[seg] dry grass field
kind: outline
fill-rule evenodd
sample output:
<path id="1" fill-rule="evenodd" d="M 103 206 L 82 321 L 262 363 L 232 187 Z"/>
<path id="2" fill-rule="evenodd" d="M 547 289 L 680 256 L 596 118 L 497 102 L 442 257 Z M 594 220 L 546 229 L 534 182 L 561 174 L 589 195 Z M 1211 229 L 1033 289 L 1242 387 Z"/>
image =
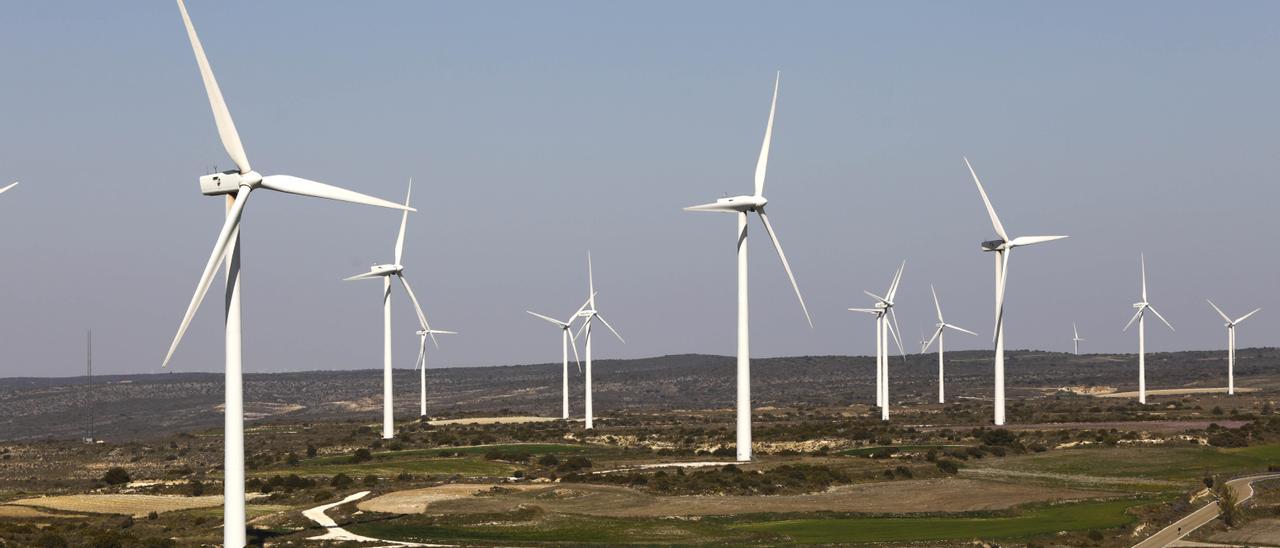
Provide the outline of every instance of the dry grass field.
<path id="1" fill-rule="evenodd" d="M 88 513 L 129 515 L 135 517 L 145 517 L 151 512 L 161 513 L 200 508 L 216 507 L 222 505 L 222 496 L 218 495 L 191 497 L 156 495 L 124 494 L 82 494 L 18 499 L 7 504 L 16 506 L 42 508 L 68 512 L 84 512 Z"/>

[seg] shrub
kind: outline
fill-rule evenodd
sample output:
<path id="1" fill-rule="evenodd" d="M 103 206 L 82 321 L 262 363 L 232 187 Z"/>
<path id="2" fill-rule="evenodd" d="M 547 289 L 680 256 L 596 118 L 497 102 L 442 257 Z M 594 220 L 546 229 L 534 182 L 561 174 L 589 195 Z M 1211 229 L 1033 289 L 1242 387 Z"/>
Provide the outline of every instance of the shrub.
<path id="1" fill-rule="evenodd" d="M 1093 529 L 1088 532 L 1088 537 L 1092 542 L 1098 543 L 1102 541 L 1105 537 L 1103 533 L 1099 530 Z"/>
<path id="2" fill-rule="evenodd" d="M 372 487 L 377 484 L 379 478 L 375 475 L 371 474 L 367 475 L 363 478 L 363 485 Z"/>
<path id="3" fill-rule="evenodd" d="M 957 474 L 959 470 L 959 466 L 956 461 L 943 459 L 945 460 L 938 460 L 936 464 L 939 470 L 947 474 Z"/>
<path id="4" fill-rule="evenodd" d="M 296 466 L 300 461 L 300 457 L 295 453 L 291 452 L 286 455 L 286 463 L 291 466 Z"/>
<path id="5" fill-rule="evenodd" d="M 128 483 L 131 479 L 127 471 L 119 467 L 112 467 L 106 471 L 102 478 L 105 483 L 112 485 L 118 485 Z"/>
<path id="6" fill-rule="evenodd" d="M 35 545 L 41 548 L 66 548 L 68 544 L 65 538 L 51 531 L 45 531 L 35 539 Z"/>
<path id="7" fill-rule="evenodd" d="M 540 465 L 548 467 L 552 467 L 556 466 L 560 464 L 560 460 L 553 454 L 548 454 L 539 458 L 537 462 Z"/>
<path id="8" fill-rule="evenodd" d="M 343 473 L 339 473 L 332 478 L 330 482 L 330 486 L 338 488 L 344 488 L 348 487 L 354 483 L 353 479 Z"/>
<path id="9" fill-rule="evenodd" d="M 372 460 L 372 455 L 368 448 L 358 448 L 353 454 L 350 459 L 350 463 L 363 463 Z"/>
<path id="10" fill-rule="evenodd" d="M 317 447 L 311 444 L 308 444 L 306 450 L 306 454 L 308 458 L 312 458 L 316 456 L 318 452 Z"/>
<path id="11" fill-rule="evenodd" d="M 204 485 L 201 481 L 192 479 L 189 483 L 189 488 L 191 496 L 202 496 L 204 493 Z"/>
<path id="12" fill-rule="evenodd" d="M 316 493 L 313 498 L 313 502 L 322 502 L 326 500 L 330 499 L 334 496 L 332 492 L 327 490 L 321 490 Z"/>

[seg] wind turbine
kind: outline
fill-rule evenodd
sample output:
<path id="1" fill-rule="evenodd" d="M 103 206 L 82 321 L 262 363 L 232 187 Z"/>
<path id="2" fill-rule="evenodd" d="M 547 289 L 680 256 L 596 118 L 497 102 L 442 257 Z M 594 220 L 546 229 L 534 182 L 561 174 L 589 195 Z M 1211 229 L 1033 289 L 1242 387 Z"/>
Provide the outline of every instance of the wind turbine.
<path id="1" fill-rule="evenodd" d="M 592 347 L 591 328 L 593 321 L 598 318 L 624 345 L 625 341 L 621 336 L 596 309 L 595 302 L 596 291 L 594 289 L 592 265 L 590 252 L 588 252 L 589 296 L 586 305 L 577 312 L 576 316 L 585 318 L 579 335 L 585 332 L 585 401 L 584 408 L 586 429 L 593 429 L 592 369 Z"/>
<path id="2" fill-rule="evenodd" d="M 11 189 L 19 184 L 19 182 L 15 181 L 8 185 L 7 185 L 2 188 L 0 188 L 0 194 L 2 194 L 7 191 Z"/>
<path id="3" fill-rule="evenodd" d="M 961 327 L 947 323 L 944 319 L 940 308 L 940 304 L 934 287 L 931 284 L 931 290 L 935 304 L 938 322 L 934 334 L 922 348 L 921 353 L 925 352 L 932 344 L 935 339 L 939 343 L 938 357 L 939 362 L 938 381 L 939 392 L 938 397 L 938 403 L 945 403 L 944 380 L 944 348 L 945 330 L 949 328 L 961 332 L 976 336 L 977 334 Z"/>
<path id="4" fill-rule="evenodd" d="M 993 252 L 995 260 L 995 325 L 993 330 L 994 346 L 994 376 L 995 380 L 994 399 L 994 425 L 1005 425 L 1004 354 L 1004 332 L 1003 311 L 1009 258 L 1014 248 L 1067 238 L 1065 235 L 1053 236 L 1029 236 L 1010 238 L 1006 232 L 997 215 L 974 170 L 966 157 L 964 160 L 978 189 L 995 231 L 999 239 L 981 242 L 983 252 Z"/>
<path id="5" fill-rule="evenodd" d="M 736 455 L 738 461 L 750 461 L 752 457 L 751 438 L 750 369 L 747 238 L 747 223 L 750 212 L 757 213 L 781 261 L 811 328 L 813 324 L 781 246 L 765 212 L 764 207 L 768 202 L 763 193 L 780 79 L 780 71 L 776 78 L 768 121 L 755 172 L 754 183 L 754 194 L 723 198 L 711 203 L 683 208 L 687 211 L 705 211 L 735 213 L 737 220 L 737 270 L 738 292 L 737 344 Z"/>
<path id="6" fill-rule="evenodd" d="M 226 197 L 226 217 L 188 307 L 163 363 L 167 366 L 211 284 L 219 266 L 226 258 L 225 331 L 224 485 L 224 504 L 223 545 L 231 548 L 245 546 L 244 467 L 240 274 L 239 238 L 241 217 L 251 192 L 260 188 L 295 194 L 396 209 L 407 209 L 398 204 L 319 182 L 286 175 L 263 176 L 252 169 L 227 106 L 182 0 L 177 1 L 210 103 L 221 142 L 238 169 L 201 176 L 199 181 L 202 194 Z"/>
<path id="7" fill-rule="evenodd" d="M 438 344 L 428 324 L 424 313 L 403 273 L 402 260 L 412 184 L 410 180 L 400 227 L 394 250 L 394 263 L 375 265 L 367 272 L 346 278 L 343 281 L 349 281 L 381 278 L 383 282 L 382 298 L 384 307 L 383 322 L 384 331 L 383 410 L 383 424 L 382 435 L 383 439 L 390 439 L 395 437 L 393 405 L 393 395 L 391 328 L 391 277 L 398 279 L 412 302 L 421 327 L 438 348 Z"/>
<path id="8" fill-rule="evenodd" d="M 1078 330 L 1074 321 L 1073 323 L 1073 336 L 1074 354 L 1079 356 L 1079 342 L 1086 340 L 1079 336 Z"/>
<path id="9" fill-rule="evenodd" d="M 1256 308 L 1247 314 L 1235 320 L 1230 319 L 1225 313 L 1210 300 L 1207 301 L 1213 308 L 1225 321 L 1228 334 L 1228 395 L 1234 395 L 1234 369 L 1236 344 L 1235 333 L 1235 327 L 1249 317 L 1258 312 L 1261 308 Z"/>
<path id="10" fill-rule="evenodd" d="M 414 367 L 419 368 L 420 376 L 420 419 L 425 419 L 426 415 L 426 378 L 425 374 L 426 366 L 426 341 L 428 337 L 432 337 L 434 342 L 434 335 L 441 334 L 457 334 L 456 332 L 450 331 L 432 329 L 424 325 L 421 329 L 416 332 L 420 338 L 420 351 Z"/>
<path id="11" fill-rule="evenodd" d="M 566 321 L 562 321 L 531 311 L 526 311 L 527 313 L 551 323 L 560 328 L 562 334 L 562 419 L 569 420 L 569 394 L 568 359 L 569 348 L 572 347 L 575 360 L 581 374 L 581 365 L 576 347 L 576 338 L 572 332 L 572 322 L 590 303 L 590 298 Z"/>
<path id="12" fill-rule="evenodd" d="M 1145 257 L 1140 255 L 1141 267 L 1141 301 L 1132 305 L 1137 309 L 1136 313 L 1126 325 L 1124 332 L 1136 321 L 1138 322 L 1139 346 L 1139 400 L 1141 404 L 1146 404 L 1145 361 L 1145 311 L 1149 310 L 1173 332 L 1173 326 L 1153 307 L 1148 302 L 1145 272 Z"/>
<path id="13" fill-rule="evenodd" d="M 885 421 L 889 420 L 888 367 L 888 335 L 891 333 L 905 360 L 905 353 L 901 343 L 900 332 L 894 309 L 894 300 L 905 265 L 905 260 L 896 273 L 886 294 L 882 297 L 865 290 L 863 292 L 876 300 L 873 308 L 851 308 L 847 310 L 873 314 L 876 321 L 876 335 L 877 349 L 876 364 L 877 368 L 876 377 L 877 381 L 876 390 L 877 405 L 881 410 L 881 418 Z M 892 323 L 888 322 L 891 316 Z"/>

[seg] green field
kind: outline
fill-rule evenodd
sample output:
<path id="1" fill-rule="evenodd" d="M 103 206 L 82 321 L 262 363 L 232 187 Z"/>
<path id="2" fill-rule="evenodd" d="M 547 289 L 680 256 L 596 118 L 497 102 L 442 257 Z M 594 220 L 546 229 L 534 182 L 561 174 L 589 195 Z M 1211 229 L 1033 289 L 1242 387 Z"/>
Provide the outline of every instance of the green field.
<path id="1" fill-rule="evenodd" d="M 889 517 L 821 517 L 762 521 L 763 515 L 688 520 L 676 518 L 616 518 L 542 513 L 533 509 L 506 515 L 463 518 L 464 524 L 423 516 L 410 516 L 351 525 L 346 528 L 355 533 L 384 539 L 451 542 L 544 542 L 597 544 L 648 543 L 664 545 L 766 543 L 807 544 L 988 539 L 1013 539 L 1055 534 L 1064 530 L 1103 530 L 1127 525 L 1136 518 L 1126 513 L 1128 508 L 1154 503 L 1157 499 L 1129 499 L 1028 507 L 1006 515 L 964 514 L 951 516 Z"/>
<path id="2" fill-rule="evenodd" d="M 801 519 L 730 525 L 736 529 L 784 535 L 790 542 L 808 544 L 897 541 L 919 541 L 1022 538 L 1050 534 L 1065 530 L 1101 530 L 1127 525 L 1136 518 L 1126 513 L 1127 508 L 1154 502 L 1147 499 L 1076 503 L 1026 509 L 1013 516 L 1002 517 L 876 517 L 816 519 Z"/>
<path id="3" fill-rule="evenodd" d="M 843 450 L 836 453 L 840 455 L 863 457 L 867 457 L 878 451 L 886 449 L 892 449 L 896 452 L 925 452 L 931 449 L 943 450 L 964 447 L 963 445 L 910 445 L 861 447 Z"/>
<path id="4" fill-rule="evenodd" d="M 1002 461 L 1000 467 L 1016 470 L 1092 476 L 1135 477 L 1151 479 L 1194 480 L 1209 474 L 1233 475 L 1247 472 L 1266 471 L 1269 465 L 1280 464 L 1280 445 L 1274 444 L 1240 448 L 1223 449 L 1210 447 L 1169 447 L 1163 446 L 1108 448 L 1090 448 L 1055 451 Z"/>

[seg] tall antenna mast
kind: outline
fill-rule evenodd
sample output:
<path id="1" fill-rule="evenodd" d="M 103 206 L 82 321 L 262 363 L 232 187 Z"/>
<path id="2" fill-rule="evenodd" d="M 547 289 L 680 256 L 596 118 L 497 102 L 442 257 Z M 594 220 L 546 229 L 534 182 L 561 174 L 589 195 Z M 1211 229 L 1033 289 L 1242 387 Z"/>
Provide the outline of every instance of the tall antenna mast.
<path id="1" fill-rule="evenodd" d="M 94 432 L 94 419 L 92 393 L 92 332 L 90 328 L 87 334 L 87 394 L 86 403 L 88 407 L 89 428 L 87 441 L 90 443 L 95 443 Z"/>

